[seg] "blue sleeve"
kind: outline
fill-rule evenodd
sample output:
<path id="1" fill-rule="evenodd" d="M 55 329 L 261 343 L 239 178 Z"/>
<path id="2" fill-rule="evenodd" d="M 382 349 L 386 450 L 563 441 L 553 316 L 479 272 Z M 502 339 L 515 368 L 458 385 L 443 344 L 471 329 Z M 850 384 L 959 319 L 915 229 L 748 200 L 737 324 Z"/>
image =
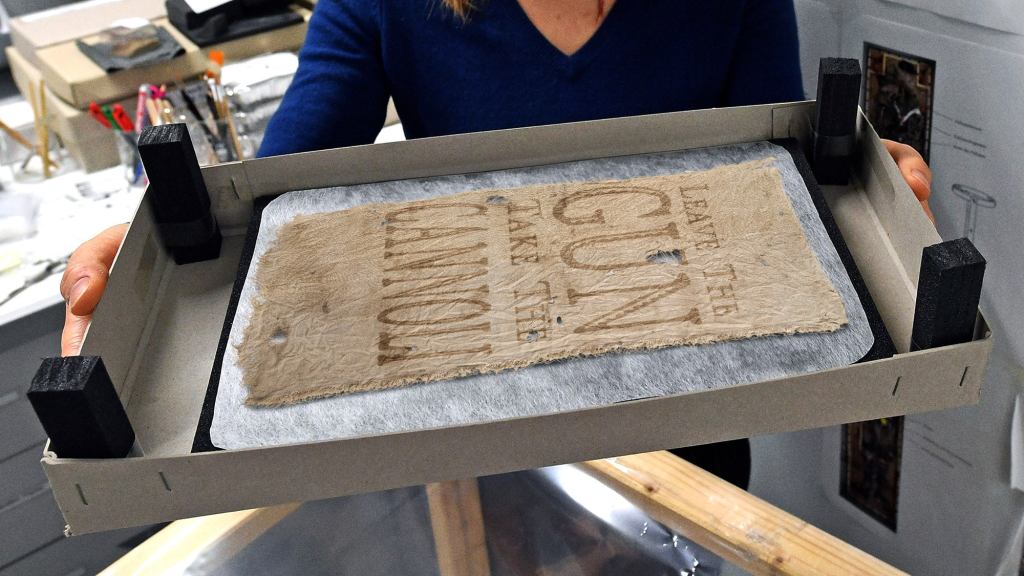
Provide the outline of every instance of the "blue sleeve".
<path id="1" fill-rule="evenodd" d="M 725 97 L 725 106 L 735 106 L 804 100 L 800 66 L 798 33 L 793 0 L 749 0 L 746 4 L 731 67 Z"/>
<path id="2" fill-rule="evenodd" d="M 298 70 L 277 111 L 271 119 L 257 155 L 261 157 L 352 145 L 372 143 L 384 123 L 389 92 L 382 62 L 380 11 L 377 0 L 319 0 L 310 21 L 305 42 L 300 52 Z"/>

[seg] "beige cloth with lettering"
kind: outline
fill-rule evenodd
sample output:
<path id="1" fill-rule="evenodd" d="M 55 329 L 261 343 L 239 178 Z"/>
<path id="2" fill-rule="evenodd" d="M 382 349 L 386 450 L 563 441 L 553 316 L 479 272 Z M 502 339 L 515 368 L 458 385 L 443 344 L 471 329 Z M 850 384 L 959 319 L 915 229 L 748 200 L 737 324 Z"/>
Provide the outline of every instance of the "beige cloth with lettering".
<path id="1" fill-rule="evenodd" d="M 697 172 L 614 181 L 562 183 L 464 193 L 422 201 L 365 205 L 337 212 L 298 216 L 278 230 L 277 239 L 259 261 L 255 276 L 258 292 L 239 353 L 250 405 L 275 406 L 338 394 L 374 390 L 519 367 L 571 357 L 780 334 L 832 331 L 847 323 L 844 306 L 809 248 L 771 158 Z"/>

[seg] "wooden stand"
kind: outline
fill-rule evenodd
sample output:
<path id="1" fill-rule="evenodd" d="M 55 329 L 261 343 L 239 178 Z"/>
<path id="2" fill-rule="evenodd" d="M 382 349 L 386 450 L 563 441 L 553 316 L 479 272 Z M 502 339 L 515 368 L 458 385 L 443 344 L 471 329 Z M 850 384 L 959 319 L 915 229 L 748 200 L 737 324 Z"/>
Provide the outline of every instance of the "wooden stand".
<path id="1" fill-rule="evenodd" d="M 50 178 L 52 169 L 59 167 L 49 156 L 49 132 L 48 115 L 46 102 L 45 81 L 39 80 L 39 97 L 37 103 L 35 84 L 29 84 L 29 101 L 33 114 L 38 143 L 35 147 L 35 151 L 40 157 L 42 164 L 44 178 Z"/>
<path id="2" fill-rule="evenodd" d="M 15 142 L 33 153 L 27 158 L 26 163 L 35 155 L 40 156 L 45 178 L 49 178 L 53 169 L 59 168 L 58 164 L 49 157 L 49 129 L 47 121 L 47 111 L 45 93 L 45 83 L 40 81 L 39 94 L 41 95 L 37 104 L 35 86 L 29 83 L 29 103 L 32 108 L 36 133 L 39 140 L 39 144 L 34 144 L 23 136 L 16 130 L 0 120 L 0 129 L 7 133 Z"/>
<path id="3" fill-rule="evenodd" d="M 752 574 L 807 576 L 862 574 L 893 576 L 905 573 L 693 465 L 666 452 L 653 452 L 577 464 L 586 472 L 610 486 L 659 522 Z M 176 521 L 113 564 L 102 574 L 136 574 L 145 566 L 147 572 L 157 573 L 171 567 L 182 568 L 182 559 L 197 558 L 201 552 L 208 562 L 223 562 L 299 507 L 298 503 Z M 485 530 L 476 478 L 431 484 L 426 489 L 439 571 L 442 576 L 488 576 L 490 572 Z"/>
<path id="4" fill-rule="evenodd" d="M 878 576 L 905 574 L 899 570 L 739 488 L 681 459 L 663 451 L 588 462 L 579 465 L 586 471 L 610 486 L 659 522 L 708 549 L 729 562 L 753 574 L 825 576 L 832 575 L 867 574 Z"/>
<path id="5" fill-rule="evenodd" d="M 486 535 L 480 501 L 477 479 L 465 479 L 426 485 L 426 489 L 439 571 L 442 576 L 489 576 L 490 566 L 486 543 Z"/>

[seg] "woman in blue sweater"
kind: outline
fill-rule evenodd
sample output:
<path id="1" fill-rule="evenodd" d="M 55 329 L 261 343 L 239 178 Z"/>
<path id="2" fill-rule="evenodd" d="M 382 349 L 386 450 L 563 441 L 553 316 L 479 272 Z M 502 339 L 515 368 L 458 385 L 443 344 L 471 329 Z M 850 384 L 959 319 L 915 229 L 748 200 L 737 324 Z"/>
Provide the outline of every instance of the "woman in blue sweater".
<path id="1" fill-rule="evenodd" d="M 483 0 L 395 0 L 319 0 L 311 20 L 298 71 L 262 142 L 261 156 L 371 143 L 384 124 L 388 98 L 393 98 L 408 138 L 694 109 L 800 100 L 804 97 L 799 66 L 797 32 L 793 0 Z M 77 354 L 92 312 L 102 295 L 110 265 L 128 226 L 120 224 L 84 244 L 72 256 L 60 287 L 68 304 L 62 346 L 64 355 Z M 749 449 L 744 442 L 690 450 L 685 456 L 743 485 L 749 472 Z M 932 174 L 923 160 L 910 146 L 887 143 L 903 174 L 926 210 Z"/>
<path id="2" fill-rule="evenodd" d="M 371 143 L 383 125 L 389 95 L 393 98 L 407 138 L 705 108 L 802 100 L 804 96 L 799 66 L 796 22 L 791 0 L 771 0 L 700 2 L 681 0 L 484 0 L 478 9 L 465 13 L 465 0 L 444 0 L 448 8 L 436 5 L 438 0 L 328 0 L 317 5 L 293 84 L 269 127 L 260 152 L 261 156 Z M 453 14 L 452 6 L 466 16 Z"/>

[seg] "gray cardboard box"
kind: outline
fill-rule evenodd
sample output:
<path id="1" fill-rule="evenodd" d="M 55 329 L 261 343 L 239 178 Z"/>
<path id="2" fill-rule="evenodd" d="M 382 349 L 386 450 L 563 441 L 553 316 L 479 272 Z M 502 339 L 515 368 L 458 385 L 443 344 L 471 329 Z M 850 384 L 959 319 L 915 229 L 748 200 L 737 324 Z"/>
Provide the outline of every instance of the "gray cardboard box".
<path id="1" fill-rule="evenodd" d="M 42 463 L 71 533 L 77 534 L 186 517 L 454 479 L 953 407 L 976 403 L 993 341 L 980 313 L 974 342 L 908 353 L 922 248 L 941 241 L 874 132 L 862 116 L 859 121 L 855 178 L 848 187 L 825 187 L 826 198 L 899 353 L 895 357 L 841 368 L 713 390 L 639 400 L 574 411 L 401 433 L 252 449 L 191 453 L 193 438 L 210 375 L 254 199 L 293 190 L 538 165 L 577 160 L 794 137 L 807 144 L 815 103 L 804 102 L 665 114 L 459 135 L 275 157 L 209 167 L 202 170 L 225 240 L 218 260 L 176 267 L 158 241 L 146 202 L 141 205 L 114 265 L 107 292 L 96 313 L 82 354 L 102 356 L 132 422 L 143 453 L 112 460 L 68 460 L 45 449 Z"/>

